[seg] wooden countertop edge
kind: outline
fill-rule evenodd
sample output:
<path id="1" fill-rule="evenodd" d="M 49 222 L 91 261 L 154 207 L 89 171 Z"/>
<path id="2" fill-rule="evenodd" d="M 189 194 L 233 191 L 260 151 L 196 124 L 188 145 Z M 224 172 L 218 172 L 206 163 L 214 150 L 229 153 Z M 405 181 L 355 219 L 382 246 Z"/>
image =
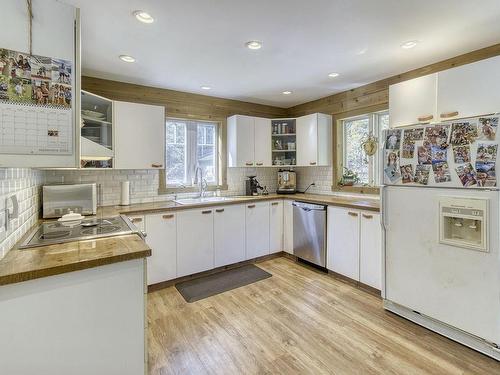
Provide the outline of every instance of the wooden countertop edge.
<path id="1" fill-rule="evenodd" d="M 381 211 L 377 201 L 377 205 L 370 204 L 354 203 L 357 201 L 361 202 L 364 198 L 356 198 L 353 203 L 340 201 L 336 202 L 329 201 L 316 198 L 297 195 L 289 196 L 285 195 L 279 196 L 261 196 L 257 198 L 246 198 L 216 202 L 210 202 L 199 204 L 194 204 L 178 205 L 170 207 L 136 208 L 138 209 L 117 206 L 115 210 L 117 213 L 125 215 L 132 215 L 158 213 L 172 211 L 179 211 L 184 210 L 205 208 L 219 206 L 253 203 L 261 201 L 284 200 L 292 200 L 303 201 L 309 203 L 314 203 L 362 210 L 378 212 Z M 348 198 L 337 198 L 343 200 L 350 199 Z M 329 199 L 335 199 L 334 197 Z"/>
<path id="2" fill-rule="evenodd" d="M 0 276 L 0 286 L 22 282 L 71 272 L 117 263 L 151 256 L 152 252 L 151 249 L 145 249 L 131 253 L 114 255 L 103 258 L 92 259 L 86 260 L 38 269 L 27 271 L 23 271 L 11 274 Z M 14 250 L 17 251 L 25 251 L 23 250 Z"/>

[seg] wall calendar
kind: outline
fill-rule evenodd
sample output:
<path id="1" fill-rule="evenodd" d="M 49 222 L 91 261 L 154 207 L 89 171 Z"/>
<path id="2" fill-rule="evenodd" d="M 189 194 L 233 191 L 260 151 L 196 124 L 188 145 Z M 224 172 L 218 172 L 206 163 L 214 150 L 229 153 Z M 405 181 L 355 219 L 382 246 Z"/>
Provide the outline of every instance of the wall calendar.
<path id="1" fill-rule="evenodd" d="M 72 103 L 73 87 L 72 83 L 73 71 L 72 63 L 66 60 L 28 54 L 0 48 L 0 154 L 59 155 L 73 154 L 73 128 Z"/>

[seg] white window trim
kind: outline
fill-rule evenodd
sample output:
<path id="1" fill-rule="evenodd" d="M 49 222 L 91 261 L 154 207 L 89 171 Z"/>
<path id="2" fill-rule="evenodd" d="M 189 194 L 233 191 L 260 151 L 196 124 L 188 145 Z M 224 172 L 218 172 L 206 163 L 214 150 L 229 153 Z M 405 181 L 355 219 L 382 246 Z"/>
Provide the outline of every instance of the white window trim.
<path id="1" fill-rule="evenodd" d="M 210 121 L 198 119 L 188 119 L 167 117 L 165 123 L 166 128 L 168 122 L 183 122 L 187 124 L 190 123 L 213 124 L 216 128 L 216 133 L 214 136 L 215 168 L 215 181 L 207 183 L 210 186 L 219 186 L 220 172 L 220 161 L 218 156 L 220 151 L 219 148 L 219 141 L 220 123 L 216 121 Z M 186 128 L 186 137 L 185 160 L 189 160 L 187 153 L 191 152 L 190 159 L 195 161 L 197 150 L 197 133 L 194 129 L 195 134 L 189 135 L 190 131 L 192 134 L 193 129 L 188 126 Z M 165 173 L 165 186 L 167 189 L 178 188 L 190 188 L 195 186 L 189 183 L 169 183 L 167 177 L 167 173 Z M 167 164 L 167 133 L 165 130 L 165 167 Z M 184 174 L 187 175 L 188 163 L 186 161 Z"/>
<path id="2" fill-rule="evenodd" d="M 384 115 L 388 115 L 388 110 L 384 110 L 382 111 L 374 112 L 342 119 L 342 134 L 343 138 L 342 155 L 342 164 L 343 166 L 347 165 L 346 161 L 347 157 L 345 144 L 346 145 L 348 140 L 346 139 L 345 124 L 346 122 L 356 120 L 368 118 L 369 122 L 368 131 L 372 133 L 377 138 L 379 145 L 381 141 L 380 124 L 379 118 Z M 374 156 L 368 157 L 368 187 L 376 187 L 380 186 L 381 176 L 379 156 L 376 152 Z"/>

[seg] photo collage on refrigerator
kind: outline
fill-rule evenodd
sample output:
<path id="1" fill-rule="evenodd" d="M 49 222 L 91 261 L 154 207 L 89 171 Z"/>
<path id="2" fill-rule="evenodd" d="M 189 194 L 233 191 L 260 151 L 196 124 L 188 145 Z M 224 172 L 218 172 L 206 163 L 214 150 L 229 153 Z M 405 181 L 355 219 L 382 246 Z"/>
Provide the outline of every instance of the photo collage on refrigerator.
<path id="1" fill-rule="evenodd" d="M 429 125 L 419 125 L 403 129 L 391 129 L 386 131 L 383 163 L 385 180 L 391 184 L 405 184 L 428 185 L 430 181 L 437 184 L 452 182 L 456 175 L 462 187 L 496 187 L 496 162 L 498 145 L 496 135 L 500 116 L 494 115 Z"/>

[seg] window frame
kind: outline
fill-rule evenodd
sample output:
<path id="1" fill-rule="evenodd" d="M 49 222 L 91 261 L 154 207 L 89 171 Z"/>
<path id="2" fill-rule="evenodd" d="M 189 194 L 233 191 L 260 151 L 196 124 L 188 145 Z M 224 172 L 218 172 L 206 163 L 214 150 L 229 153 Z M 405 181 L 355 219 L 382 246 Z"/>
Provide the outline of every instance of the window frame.
<path id="1" fill-rule="evenodd" d="M 207 190 L 212 191 L 219 189 L 228 189 L 224 183 L 225 175 L 223 171 L 225 167 L 225 161 L 222 157 L 224 145 L 223 140 L 225 135 L 224 122 L 211 119 L 187 118 L 166 117 L 165 122 L 165 129 L 166 129 L 168 122 L 180 122 L 196 124 L 211 124 L 215 125 L 216 133 L 214 137 L 215 167 L 215 181 L 208 184 Z M 169 194 L 181 192 L 194 192 L 198 191 L 198 186 L 189 184 L 179 183 L 169 183 L 167 180 L 167 131 L 165 130 L 165 169 L 160 170 L 158 194 Z M 197 129 L 195 129 L 193 139 L 191 139 L 191 148 L 194 148 L 191 153 L 197 154 Z M 190 143 L 188 126 L 186 132 L 185 138 L 186 146 L 185 154 L 187 160 L 189 152 L 188 148 Z M 188 167 L 189 162 L 186 160 L 185 168 Z"/>
<path id="2" fill-rule="evenodd" d="M 342 113 L 334 116 L 335 131 L 334 132 L 334 158 L 332 191 L 337 191 L 350 192 L 364 194 L 378 194 L 380 190 L 381 178 L 380 164 L 379 157 L 375 154 L 370 163 L 374 166 L 369 169 L 369 174 L 374 178 L 375 184 L 371 186 L 362 184 L 351 186 L 346 186 L 340 185 L 345 158 L 345 135 L 344 122 L 350 120 L 358 118 L 369 117 L 369 129 L 373 129 L 377 126 L 377 133 L 374 133 L 378 139 L 378 145 L 379 149 L 382 141 L 380 131 L 380 116 L 390 114 L 386 105 L 377 105 L 369 108 L 354 110 Z"/>

